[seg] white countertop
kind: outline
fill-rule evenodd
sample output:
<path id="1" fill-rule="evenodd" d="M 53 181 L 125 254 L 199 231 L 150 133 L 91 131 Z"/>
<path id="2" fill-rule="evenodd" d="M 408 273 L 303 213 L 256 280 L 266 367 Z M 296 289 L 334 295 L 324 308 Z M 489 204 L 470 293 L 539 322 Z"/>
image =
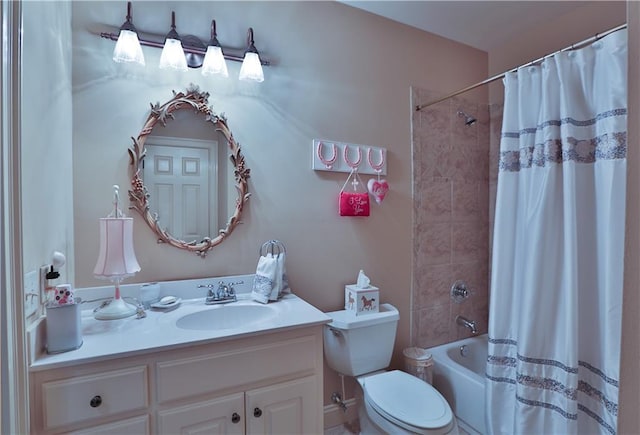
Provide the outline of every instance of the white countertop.
<path id="1" fill-rule="evenodd" d="M 288 294 L 276 302 L 271 302 L 265 306 L 274 311 L 273 315 L 264 321 L 254 322 L 231 329 L 194 330 L 179 328 L 176 324 L 179 318 L 198 311 L 224 308 L 224 305 L 204 305 L 204 298 L 183 299 L 178 307 L 170 311 L 146 310 L 147 317 L 138 319 L 134 316 L 125 319 L 104 321 L 94 319 L 92 310 L 82 310 L 82 328 L 83 344 L 79 349 L 62 353 L 50 355 L 43 351 L 37 355 L 30 367 L 30 371 L 37 371 L 146 353 L 189 345 L 211 343 L 294 328 L 325 324 L 332 320 L 327 315 L 293 294 Z M 238 300 L 230 305 L 263 305 L 251 300 L 248 293 L 238 294 Z"/>

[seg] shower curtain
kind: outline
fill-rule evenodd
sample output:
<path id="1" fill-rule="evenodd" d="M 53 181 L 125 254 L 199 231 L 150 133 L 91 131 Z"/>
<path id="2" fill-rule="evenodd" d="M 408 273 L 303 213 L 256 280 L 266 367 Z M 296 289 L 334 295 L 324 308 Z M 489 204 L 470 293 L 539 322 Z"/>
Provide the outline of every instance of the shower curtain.
<path id="1" fill-rule="evenodd" d="M 505 101 L 501 140 L 493 248 L 489 332 L 489 354 L 486 371 L 487 429 L 490 434 L 588 434 L 616 432 L 621 324 L 625 206 L 626 154 L 626 43 L 627 31 L 613 33 L 583 49 L 555 54 L 538 66 L 524 67 L 505 76 Z"/>

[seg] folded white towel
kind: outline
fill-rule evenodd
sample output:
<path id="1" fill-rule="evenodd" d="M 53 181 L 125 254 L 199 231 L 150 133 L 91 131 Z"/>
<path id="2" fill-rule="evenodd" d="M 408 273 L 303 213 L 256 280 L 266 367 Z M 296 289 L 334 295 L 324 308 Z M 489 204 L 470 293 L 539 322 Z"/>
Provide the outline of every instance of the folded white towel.
<path id="1" fill-rule="evenodd" d="M 266 256 L 261 256 L 259 259 L 253 284 L 252 291 L 252 298 L 258 302 L 266 304 L 269 300 L 277 300 L 278 290 L 275 286 L 278 274 L 278 263 L 277 258 L 269 254 Z M 272 295 L 275 289 L 275 299 L 274 299 Z"/>
<path id="2" fill-rule="evenodd" d="M 258 263 L 252 289 L 252 298 L 257 301 L 262 303 L 266 303 L 277 300 L 285 294 L 291 292 L 288 281 L 285 264 L 285 253 L 280 253 L 276 255 L 270 253 L 260 257 Z"/>

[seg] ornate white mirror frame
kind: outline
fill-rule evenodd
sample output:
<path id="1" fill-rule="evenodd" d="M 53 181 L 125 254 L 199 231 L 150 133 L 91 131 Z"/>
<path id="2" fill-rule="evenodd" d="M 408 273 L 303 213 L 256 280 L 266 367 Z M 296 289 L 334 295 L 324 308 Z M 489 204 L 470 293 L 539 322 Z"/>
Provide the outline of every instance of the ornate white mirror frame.
<path id="1" fill-rule="evenodd" d="M 132 190 L 129 190 L 130 208 L 136 210 L 158 237 L 158 243 L 166 243 L 177 248 L 194 252 L 203 259 L 210 250 L 221 243 L 234 229 L 239 224 L 244 205 L 250 195 L 248 191 L 248 181 L 250 169 L 246 167 L 245 160 L 239 144 L 235 140 L 227 124 L 227 120 L 224 114 L 218 115 L 208 105 L 209 93 L 200 91 L 198 87 L 191 85 L 184 94 L 173 91 L 174 97 L 164 104 L 151 104 L 151 111 L 137 139 L 132 137 L 133 145 L 129 149 Z M 143 164 L 146 153 L 145 142 L 158 122 L 165 126 L 168 120 L 175 119 L 173 112 L 182 109 L 192 109 L 204 115 L 206 122 L 211 122 L 217 132 L 225 138 L 229 149 L 229 157 L 234 169 L 235 185 L 238 195 L 235 204 L 235 210 L 229 219 L 225 227 L 220 229 L 216 237 L 206 237 L 199 241 L 195 240 L 189 242 L 175 238 L 166 230 L 161 227 L 157 213 L 151 213 L 149 201 L 150 195 L 142 177 Z"/>

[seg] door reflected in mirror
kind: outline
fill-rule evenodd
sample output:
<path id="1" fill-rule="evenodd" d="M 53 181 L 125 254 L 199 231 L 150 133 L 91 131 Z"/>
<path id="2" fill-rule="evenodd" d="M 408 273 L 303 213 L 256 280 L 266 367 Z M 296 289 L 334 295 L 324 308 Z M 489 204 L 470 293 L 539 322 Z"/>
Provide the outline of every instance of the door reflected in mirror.
<path id="1" fill-rule="evenodd" d="M 217 141 L 212 141 L 156 136 L 148 136 L 146 143 L 146 156 L 144 164 L 143 179 L 150 195 L 150 209 L 158 215 L 159 224 L 179 240 L 201 240 L 218 230 L 218 209 L 223 207 L 218 206 L 218 190 L 222 184 L 218 177 Z"/>
<path id="2" fill-rule="evenodd" d="M 162 105 L 152 105 L 151 112 L 141 132 L 129 151 L 132 176 L 132 189 L 129 193 L 132 207 L 140 213 L 161 242 L 194 252 L 203 257 L 230 234 L 239 222 L 243 207 L 249 196 L 247 182 L 249 175 L 239 144 L 235 141 L 224 117 L 216 115 L 208 105 L 207 99 L 209 94 L 192 87 L 185 93 L 174 93 L 174 98 Z"/>

